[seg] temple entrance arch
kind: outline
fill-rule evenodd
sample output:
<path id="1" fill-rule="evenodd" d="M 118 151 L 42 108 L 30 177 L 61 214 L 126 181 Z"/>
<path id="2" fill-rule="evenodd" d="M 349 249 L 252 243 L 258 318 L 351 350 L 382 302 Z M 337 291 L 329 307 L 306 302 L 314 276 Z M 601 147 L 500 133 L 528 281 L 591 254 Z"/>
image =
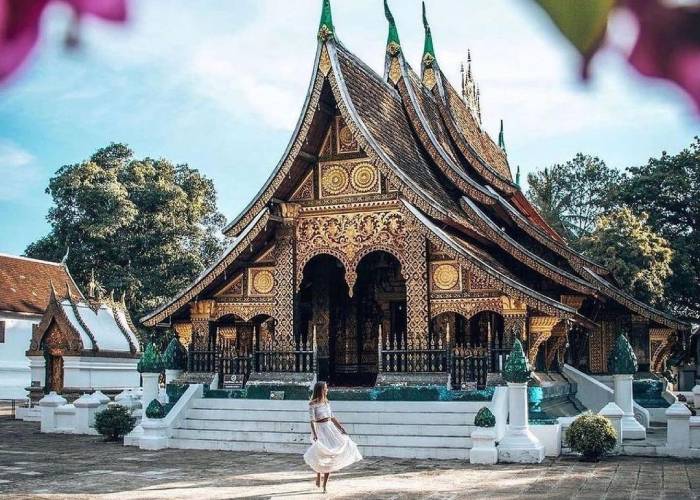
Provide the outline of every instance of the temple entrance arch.
<path id="1" fill-rule="evenodd" d="M 343 264 L 337 257 L 326 254 L 317 255 L 310 259 L 304 267 L 298 298 L 297 318 L 298 322 L 297 340 L 301 343 L 309 342 L 316 335 L 318 379 L 327 381 L 334 385 L 374 385 L 378 371 L 378 346 L 380 330 L 385 339 L 406 344 L 406 284 L 401 272 L 401 264 L 395 256 L 383 250 L 369 251 L 361 258 L 353 272 L 357 277 L 354 283 L 352 297 L 346 281 L 346 270 Z"/>
<path id="2" fill-rule="evenodd" d="M 503 318 L 500 313 L 491 310 L 483 309 L 475 313 L 468 308 L 454 308 L 455 310 L 446 310 L 434 316 L 431 321 L 430 336 L 432 341 L 446 345 L 452 355 L 451 378 L 454 388 L 464 388 L 472 386 L 482 387 L 486 385 L 488 372 L 500 372 L 504 364 L 508 351 L 505 343 Z"/>

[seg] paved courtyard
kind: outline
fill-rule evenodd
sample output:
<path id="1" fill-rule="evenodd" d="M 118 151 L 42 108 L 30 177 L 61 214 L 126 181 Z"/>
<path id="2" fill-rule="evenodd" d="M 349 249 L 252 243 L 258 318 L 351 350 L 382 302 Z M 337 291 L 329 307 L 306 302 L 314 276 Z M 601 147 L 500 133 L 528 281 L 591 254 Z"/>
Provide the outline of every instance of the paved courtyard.
<path id="1" fill-rule="evenodd" d="M 7 414 L 0 414 L 0 498 L 120 498 L 130 499 L 193 498 L 197 499 L 252 498 L 331 498 L 471 498 L 510 499 L 514 498 L 609 499 L 674 499 L 697 498 L 700 491 L 700 461 L 685 461 L 668 459 L 628 458 L 610 459 L 597 464 L 586 464 L 570 458 L 550 460 L 539 466 L 501 465 L 492 467 L 474 466 L 458 461 L 427 461 L 388 459 L 367 459 L 347 470 L 331 476 L 328 495 L 318 495 L 309 472 L 300 456 L 206 451 L 170 450 L 147 452 L 101 441 L 98 437 L 50 435 L 40 434 L 38 424 L 11 420 Z"/>

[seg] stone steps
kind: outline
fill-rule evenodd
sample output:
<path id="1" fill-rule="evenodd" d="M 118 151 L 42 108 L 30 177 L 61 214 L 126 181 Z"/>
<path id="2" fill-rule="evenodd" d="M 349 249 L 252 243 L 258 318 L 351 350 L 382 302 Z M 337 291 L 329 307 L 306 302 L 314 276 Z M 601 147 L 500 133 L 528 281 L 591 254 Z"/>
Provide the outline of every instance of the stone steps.
<path id="1" fill-rule="evenodd" d="M 403 458 L 468 459 L 475 413 L 489 402 L 415 402 L 333 401 L 333 411 L 351 435 L 363 455 L 368 456 Z M 168 446 L 177 448 L 302 454 L 311 444 L 308 405 L 306 401 L 227 399 L 201 398 L 193 401 L 184 418 L 174 430 Z"/>

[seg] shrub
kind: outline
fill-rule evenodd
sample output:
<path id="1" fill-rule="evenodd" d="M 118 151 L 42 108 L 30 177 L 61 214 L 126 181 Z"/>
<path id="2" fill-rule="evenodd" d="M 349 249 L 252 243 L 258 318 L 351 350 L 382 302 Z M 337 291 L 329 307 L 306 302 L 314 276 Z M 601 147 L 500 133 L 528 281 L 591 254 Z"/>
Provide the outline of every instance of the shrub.
<path id="1" fill-rule="evenodd" d="M 159 419 L 164 417 L 166 413 L 164 407 L 157 399 L 153 399 L 149 404 L 146 409 L 145 413 L 148 418 L 155 419 Z"/>
<path id="2" fill-rule="evenodd" d="M 585 460 L 594 461 L 598 461 L 604 454 L 609 453 L 615 448 L 617 436 L 615 430 L 607 419 L 599 415 L 590 414 L 586 414 L 576 418 L 568 429 L 566 435 L 566 439 L 572 450 L 581 453 Z"/>
<path id="3" fill-rule="evenodd" d="M 119 405 L 113 405 L 99 412 L 95 416 L 95 429 L 108 440 L 115 441 L 127 434 L 135 427 L 136 419 L 132 417 L 129 411 L 126 407 Z"/>
<path id="4" fill-rule="evenodd" d="M 495 417 L 489 408 L 483 406 L 477 413 L 475 417 L 475 425 L 479 427 L 485 427 L 487 428 L 494 427 L 496 423 Z"/>

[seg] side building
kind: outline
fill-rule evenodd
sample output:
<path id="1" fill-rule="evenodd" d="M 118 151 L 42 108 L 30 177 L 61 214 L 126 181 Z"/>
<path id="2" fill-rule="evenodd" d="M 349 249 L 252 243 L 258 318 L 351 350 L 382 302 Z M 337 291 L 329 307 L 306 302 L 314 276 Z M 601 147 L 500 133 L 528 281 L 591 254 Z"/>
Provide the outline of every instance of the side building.
<path id="1" fill-rule="evenodd" d="M 50 292 L 47 306 L 38 324 L 34 326 L 26 354 L 30 360 L 31 372 L 31 391 L 33 397 L 52 391 L 68 396 L 75 396 L 96 390 L 114 392 L 140 385 L 140 376 L 137 370 L 137 364 L 141 354 L 140 340 L 123 298 L 117 301 L 113 296 L 102 297 L 93 280 L 90 284 L 87 299 L 67 288 L 61 293 L 53 287 Z"/>
<path id="2" fill-rule="evenodd" d="M 0 399 L 21 399 L 27 396 L 27 389 L 31 383 L 31 375 L 29 361 L 25 353 L 29 347 L 32 334 L 32 328 L 40 323 L 42 316 L 48 305 L 51 293 L 52 285 L 64 290 L 69 289 L 74 296 L 81 297 L 80 293 L 65 264 L 44 261 L 22 257 L 0 254 Z"/>
<path id="3" fill-rule="evenodd" d="M 392 383 L 436 383 L 461 388 L 495 383 L 516 337 L 524 343 L 529 361 L 540 370 L 556 369 L 565 362 L 592 374 L 605 374 L 608 354 L 618 333 L 627 332 L 643 371 L 661 372 L 674 343 L 686 341 L 691 326 L 630 296 L 616 284 L 611 272 L 572 250 L 526 199 L 512 175 L 502 131 L 497 143 L 482 128 L 478 87 L 468 66 L 458 92 L 441 70 L 426 18 L 424 50 L 418 72 L 408 64 L 390 11 L 386 10 L 389 27 L 383 76 L 373 71 L 338 40 L 328 0 L 324 3 L 309 90 L 287 150 L 257 195 L 224 230 L 233 242 L 213 264 L 170 301 L 142 319 L 144 325 L 172 327 L 189 350 L 189 371 L 215 373 L 239 380 L 327 380 L 336 385 L 370 385 Z"/>

